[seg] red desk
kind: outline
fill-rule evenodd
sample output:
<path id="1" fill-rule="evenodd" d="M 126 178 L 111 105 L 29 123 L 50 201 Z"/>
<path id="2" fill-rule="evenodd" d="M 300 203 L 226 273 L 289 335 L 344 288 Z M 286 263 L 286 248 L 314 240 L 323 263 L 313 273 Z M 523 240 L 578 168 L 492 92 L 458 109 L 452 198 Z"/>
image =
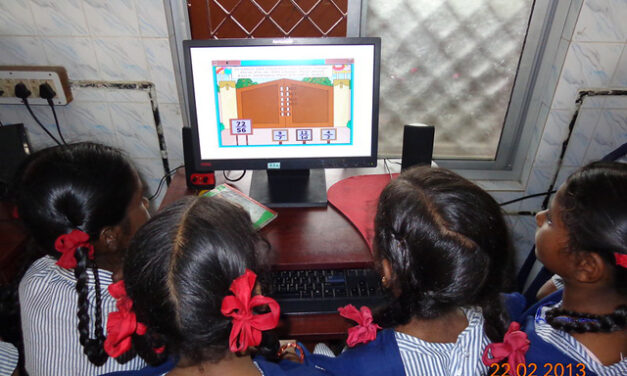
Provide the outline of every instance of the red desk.
<path id="1" fill-rule="evenodd" d="M 261 231 L 272 245 L 272 268 L 278 270 L 317 268 L 359 268 L 372 266 L 372 257 L 365 242 L 359 233 L 347 219 L 329 204 L 326 208 L 287 208 L 277 209 L 278 217 Z M 283 318 L 278 329 L 281 338 L 294 338 L 306 342 L 342 338 L 352 324 L 337 314 L 288 316 Z M 175 175 L 162 202 L 161 207 L 166 206 L 185 195 L 195 193 L 186 187 L 184 171 L 180 169 Z"/>

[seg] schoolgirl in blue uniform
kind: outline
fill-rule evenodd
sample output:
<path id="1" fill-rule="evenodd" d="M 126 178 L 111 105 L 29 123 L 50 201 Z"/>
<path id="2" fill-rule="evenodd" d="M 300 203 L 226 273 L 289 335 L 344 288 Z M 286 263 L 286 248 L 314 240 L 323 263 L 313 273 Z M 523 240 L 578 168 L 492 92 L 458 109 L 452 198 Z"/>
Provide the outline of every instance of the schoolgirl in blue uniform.
<path id="1" fill-rule="evenodd" d="M 572 374 L 587 375 L 627 375 L 627 214 L 627 165 L 620 163 L 596 162 L 583 167 L 568 178 L 556 194 L 548 209 L 537 214 L 536 247 L 537 257 L 547 268 L 562 277 L 564 284 L 563 289 L 547 297 L 516 318 L 523 326 L 529 337 L 531 344 L 526 356 L 527 368 L 536 366 L 543 374 L 551 368 L 572 370 Z"/>
<path id="2" fill-rule="evenodd" d="M 137 372 L 114 373 L 118 375 L 267 375 L 315 375 L 323 373 L 307 365 L 285 360 L 277 363 L 267 360 L 278 357 L 279 343 L 267 333 L 278 324 L 280 309 L 276 300 L 262 296 L 256 273 L 260 270 L 267 244 L 254 229 L 247 213 L 241 208 L 219 198 L 187 197 L 175 203 L 155 216 L 137 233 L 130 246 L 124 265 L 124 289 L 114 292 L 121 303 L 115 319 L 120 326 L 108 328 L 116 332 L 108 349 L 118 356 L 136 352 L 154 366 Z"/>
<path id="3" fill-rule="evenodd" d="M 387 185 L 380 196 L 375 221 L 375 262 L 382 276 L 382 285 L 389 293 L 390 300 L 388 305 L 374 321 L 385 329 L 376 333 L 376 339 L 372 340 L 373 326 L 365 309 L 358 313 L 351 308 L 350 316 L 360 323 L 354 335 L 349 333 L 349 346 L 365 341 L 335 358 L 316 355 L 309 356 L 311 363 L 339 375 L 487 375 L 489 367 L 481 361 L 486 348 L 492 341 L 502 341 L 509 321 L 499 303 L 499 293 L 508 287 L 511 274 L 512 253 L 507 228 L 499 207 L 492 197 L 479 187 L 453 172 L 440 168 L 418 167 L 406 171 Z"/>

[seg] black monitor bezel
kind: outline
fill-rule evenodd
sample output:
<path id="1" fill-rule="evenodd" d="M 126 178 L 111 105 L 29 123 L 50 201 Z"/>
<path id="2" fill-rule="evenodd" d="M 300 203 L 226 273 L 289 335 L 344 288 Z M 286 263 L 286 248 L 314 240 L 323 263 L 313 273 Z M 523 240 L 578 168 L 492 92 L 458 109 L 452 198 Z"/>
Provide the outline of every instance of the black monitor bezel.
<path id="1" fill-rule="evenodd" d="M 255 39 L 188 40 L 183 41 L 185 70 L 187 82 L 187 91 L 191 126 L 194 166 L 196 171 L 221 170 L 266 170 L 269 163 L 280 162 L 280 170 L 331 168 L 376 167 L 377 163 L 378 139 L 378 118 L 380 67 L 381 43 L 380 38 L 366 37 L 359 37 L 333 38 L 293 38 L 273 39 L 269 38 Z M 266 46 L 288 45 L 373 45 L 373 86 L 371 151 L 369 156 L 306 158 L 239 159 L 201 160 L 194 85 L 191 61 L 191 49 L 199 47 L 265 46 Z"/>

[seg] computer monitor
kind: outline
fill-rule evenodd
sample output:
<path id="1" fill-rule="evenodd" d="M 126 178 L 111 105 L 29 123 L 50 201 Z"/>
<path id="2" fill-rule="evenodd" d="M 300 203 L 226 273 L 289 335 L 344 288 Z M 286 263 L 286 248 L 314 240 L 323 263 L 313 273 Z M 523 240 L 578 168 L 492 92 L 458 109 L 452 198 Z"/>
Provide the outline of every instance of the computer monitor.
<path id="1" fill-rule="evenodd" d="M 286 39 L 236 39 L 183 41 L 188 88 L 194 165 L 197 170 L 254 170 L 250 192 L 251 197 L 272 207 L 291 206 L 326 206 L 326 186 L 323 168 L 376 167 L 377 156 L 380 38 L 290 38 Z"/>

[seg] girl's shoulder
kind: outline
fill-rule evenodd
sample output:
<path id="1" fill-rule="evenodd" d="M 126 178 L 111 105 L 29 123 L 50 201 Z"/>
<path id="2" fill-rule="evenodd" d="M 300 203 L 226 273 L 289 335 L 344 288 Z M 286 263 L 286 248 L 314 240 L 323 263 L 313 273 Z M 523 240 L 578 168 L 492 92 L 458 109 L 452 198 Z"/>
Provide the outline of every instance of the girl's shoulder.
<path id="1" fill-rule="evenodd" d="M 56 283 L 62 283 L 66 284 L 70 287 L 74 287 L 75 279 L 70 270 L 64 271 L 56 265 L 56 260 L 51 256 L 43 256 L 32 263 L 20 281 L 20 294 L 27 292 L 33 289 L 45 289 Z"/>
<path id="2" fill-rule="evenodd" d="M 314 354 L 309 354 L 305 356 L 305 361 L 317 368 L 334 375 L 340 375 L 344 376 L 355 375 L 365 376 L 384 375 L 404 375 L 404 368 L 397 341 L 395 337 L 395 331 L 391 329 L 385 329 L 378 332 L 375 340 L 367 343 L 358 345 L 345 351 L 336 357 Z"/>

